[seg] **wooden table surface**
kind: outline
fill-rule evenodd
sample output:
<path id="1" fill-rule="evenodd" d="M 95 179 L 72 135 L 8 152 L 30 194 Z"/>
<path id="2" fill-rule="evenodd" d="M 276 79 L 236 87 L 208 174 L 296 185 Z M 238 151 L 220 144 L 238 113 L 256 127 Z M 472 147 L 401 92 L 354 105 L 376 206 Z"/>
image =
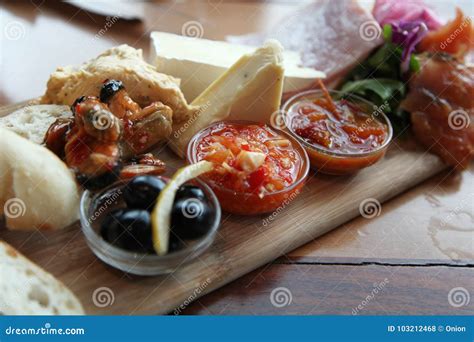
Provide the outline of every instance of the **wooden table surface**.
<path id="1" fill-rule="evenodd" d="M 474 300 L 470 299 L 474 282 L 474 164 L 469 169 L 460 174 L 448 170 L 383 205 L 380 215 L 372 219 L 358 218 L 275 261 L 188 305 L 183 313 L 198 314 L 474 314 Z M 57 66 L 80 63 L 117 44 L 125 43 L 144 49 L 146 57 L 149 52 L 149 31 L 156 30 L 180 33 L 184 24 L 190 21 L 197 21 L 202 25 L 204 38 L 224 39 L 227 34 L 242 34 L 270 27 L 294 6 L 290 1 L 279 1 L 274 3 L 206 1 L 141 3 L 146 14 L 143 22 L 118 20 L 99 37 L 98 32 L 106 26 L 108 18 L 87 12 L 70 5 L 44 1 L 2 1 L 0 9 L 0 106 L 42 95 L 49 75 Z M 452 2 L 438 2 L 449 9 L 445 14 L 453 15 Z"/>

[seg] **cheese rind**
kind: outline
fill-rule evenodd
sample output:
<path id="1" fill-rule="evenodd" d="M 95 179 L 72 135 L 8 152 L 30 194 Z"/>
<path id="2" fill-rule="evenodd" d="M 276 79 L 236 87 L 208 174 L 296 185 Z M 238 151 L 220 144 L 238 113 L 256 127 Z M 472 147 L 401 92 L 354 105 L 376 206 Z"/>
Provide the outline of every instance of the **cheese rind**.
<path id="1" fill-rule="evenodd" d="M 242 55 L 251 53 L 257 48 L 245 45 L 233 44 L 227 42 L 187 37 L 163 32 L 151 32 L 151 62 L 161 72 L 181 79 L 181 88 L 187 100 L 192 101 L 214 81 L 239 59 Z M 324 73 L 313 69 L 300 67 L 301 61 L 299 53 L 291 51 L 283 51 L 283 65 L 285 72 L 284 92 L 291 92 L 304 89 L 310 86 L 319 78 L 325 78 Z"/>
<path id="2" fill-rule="evenodd" d="M 229 119 L 248 120 L 269 123 L 272 114 L 278 111 L 281 101 L 283 85 L 284 70 L 282 64 L 282 46 L 276 41 L 270 40 L 252 54 L 244 55 L 192 102 L 191 106 L 198 108 L 189 121 L 175 126 L 174 131 L 170 139 L 170 146 L 179 156 L 184 157 L 186 147 L 191 138 L 199 131 L 214 122 Z"/>

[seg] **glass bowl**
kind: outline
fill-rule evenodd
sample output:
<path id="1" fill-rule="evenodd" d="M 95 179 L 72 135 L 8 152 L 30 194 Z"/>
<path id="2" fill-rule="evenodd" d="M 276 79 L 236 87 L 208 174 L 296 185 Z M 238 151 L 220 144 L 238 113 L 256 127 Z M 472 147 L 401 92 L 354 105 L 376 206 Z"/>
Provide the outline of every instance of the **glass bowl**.
<path id="1" fill-rule="evenodd" d="M 215 213 L 211 228 L 204 236 L 195 240 L 186 241 L 184 246 L 178 250 L 162 256 L 130 251 L 115 246 L 104 240 L 100 234 L 100 223 L 104 216 L 113 209 L 125 207 L 122 190 L 128 181 L 119 181 L 100 191 L 94 192 L 87 190 L 82 195 L 80 206 L 80 217 L 81 227 L 87 243 L 97 257 L 107 264 L 130 274 L 149 276 L 170 273 L 204 252 L 213 242 L 219 227 L 221 216 L 221 209 L 218 201 L 214 193 L 204 182 L 197 180 L 191 181 L 202 189 Z M 167 178 L 161 177 L 165 182 Z"/>
<path id="2" fill-rule="evenodd" d="M 229 213 L 240 215 L 255 215 L 273 212 L 280 207 L 284 207 L 296 197 L 300 192 L 307 178 L 309 171 L 309 161 L 308 156 L 305 150 L 298 140 L 286 132 L 270 127 L 276 132 L 290 141 L 295 150 L 300 156 L 302 161 L 297 180 L 285 189 L 261 195 L 254 193 L 237 192 L 224 187 L 223 186 L 205 178 L 205 176 L 201 177 L 212 189 L 218 198 L 223 210 Z M 227 120 L 213 123 L 193 136 L 188 145 L 187 150 L 187 161 L 191 164 L 199 162 L 196 152 L 196 146 L 203 134 L 216 125 L 223 123 L 248 124 L 261 124 L 255 122 L 243 120 Z"/>
<path id="3" fill-rule="evenodd" d="M 322 90 L 310 90 L 297 94 L 286 101 L 282 108 L 283 120 L 287 130 L 304 146 L 309 156 L 311 167 L 325 174 L 337 175 L 341 175 L 354 173 L 379 161 L 385 154 L 393 135 L 393 129 L 390 121 L 386 115 L 376 106 L 372 103 L 358 96 L 343 93 L 339 91 L 330 90 L 328 91 L 332 98 L 337 99 L 344 99 L 362 108 L 367 113 L 373 113 L 369 116 L 382 123 L 387 127 L 387 136 L 383 144 L 372 151 L 366 152 L 358 152 L 345 153 L 330 150 L 323 146 L 310 143 L 294 132 L 292 128 L 292 120 L 291 113 L 293 112 L 292 108 L 302 102 L 314 100 L 323 96 Z"/>

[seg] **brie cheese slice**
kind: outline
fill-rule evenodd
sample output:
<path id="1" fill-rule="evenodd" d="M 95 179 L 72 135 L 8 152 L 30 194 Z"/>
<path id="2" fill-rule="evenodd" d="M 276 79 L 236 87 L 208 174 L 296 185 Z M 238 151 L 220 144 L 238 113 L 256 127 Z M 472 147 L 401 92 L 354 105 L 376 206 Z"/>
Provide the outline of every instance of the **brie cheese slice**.
<path id="1" fill-rule="evenodd" d="M 278 111 L 280 106 L 283 86 L 284 71 L 282 63 L 282 53 L 283 49 L 280 43 L 274 40 L 270 40 L 252 53 L 244 55 L 217 79 L 190 104 L 197 109 L 186 122 L 176 125 L 170 138 L 170 146 L 179 156 L 184 157 L 186 147 L 191 138 L 199 131 L 214 122 L 226 119 L 248 120 L 266 123 L 270 123 L 272 114 Z"/>
<path id="2" fill-rule="evenodd" d="M 193 100 L 239 59 L 242 55 L 252 53 L 257 47 L 229 43 L 224 41 L 216 41 L 189 37 L 161 32 L 151 32 L 151 63 L 157 67 L 160 72 L 176 77 L 181 79 L 181 89 L 189 103 Z M 313 69 L 300 67 L 301 61 L 299 53 L 291 51 L 283 51 L 283 66 L 285 70 L 284 92 L 292 92 L 308 88 L 319 78 L 326 78 L 324 73 Z"/>

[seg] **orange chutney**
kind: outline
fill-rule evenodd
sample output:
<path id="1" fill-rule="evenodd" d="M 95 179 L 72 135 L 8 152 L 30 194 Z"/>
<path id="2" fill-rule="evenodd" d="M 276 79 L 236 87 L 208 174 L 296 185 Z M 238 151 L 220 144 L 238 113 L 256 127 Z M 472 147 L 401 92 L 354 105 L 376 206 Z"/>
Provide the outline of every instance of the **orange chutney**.
<path id="1" fill-rule="evenodd" d="M 298 101 L 294 101 L 287 110 L 286 123 L 291 132 L 301 140 L 307 151 L 313 167 L 324 173 L 333 174 L 343 174 L 352 173 L 375 163 L 385 154 L 386 148 L 391 137 L 391 126 L 383 113 L 364 102 L 360 103 L 345 99 L 336 100 L 325 97 L 316 96 L 313 98 L 307 97 Z"/>

